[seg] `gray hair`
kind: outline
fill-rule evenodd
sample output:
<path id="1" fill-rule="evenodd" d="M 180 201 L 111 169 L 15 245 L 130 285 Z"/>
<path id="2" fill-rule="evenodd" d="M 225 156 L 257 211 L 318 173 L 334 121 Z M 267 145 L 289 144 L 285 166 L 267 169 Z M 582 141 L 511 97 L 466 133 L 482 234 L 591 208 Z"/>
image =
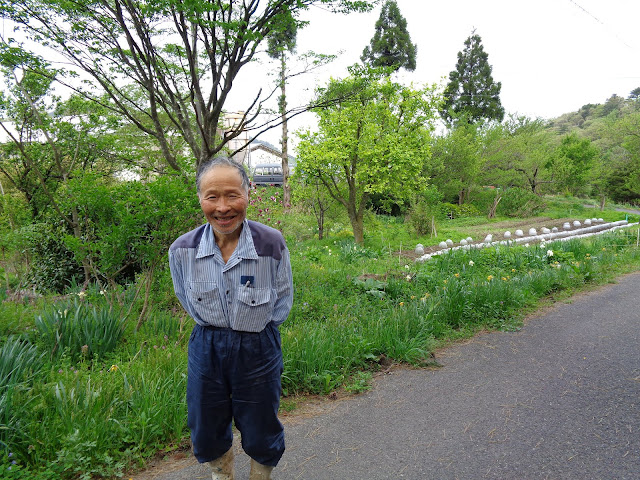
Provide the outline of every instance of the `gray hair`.
<path id="1" fill-rule="evenodd" d="M 200 193 L 201 182 L 204 175 L 214 168 L 220 166 L 230 167 L 237 170 L 241 178 L 241 186 L 248 191 L 250 188 L 250 180 L 247 173 L 242 165 L 225 156 L 217 156 L 201 163 L 198 168 L 196 174 L 196 188 L 198 193 Z"/>

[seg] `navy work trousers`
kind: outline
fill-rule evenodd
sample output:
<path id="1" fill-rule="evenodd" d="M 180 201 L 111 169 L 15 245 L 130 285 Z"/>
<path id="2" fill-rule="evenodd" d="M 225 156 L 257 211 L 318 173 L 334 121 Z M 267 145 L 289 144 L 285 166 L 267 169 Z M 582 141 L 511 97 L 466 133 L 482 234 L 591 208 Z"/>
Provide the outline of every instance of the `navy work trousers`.
<path id="1" fill-rule="evenodd" d="M 236 331 L 226 328 L 195 326 L 190 338 L 188 350 L 188 373 L 187 390 L 188 424 L 190 429 L 194 455 L 200 463 L 209 462 L 223 455 L 232 445 L 232 418 L 241 434 L 243 450 L 252 458 L 262 465 L 276 466 L 285 450 L 284 429 L 277 416 L 279 406 L 283 365 L 279 328 L 270 323 L 259 333 Z"/>

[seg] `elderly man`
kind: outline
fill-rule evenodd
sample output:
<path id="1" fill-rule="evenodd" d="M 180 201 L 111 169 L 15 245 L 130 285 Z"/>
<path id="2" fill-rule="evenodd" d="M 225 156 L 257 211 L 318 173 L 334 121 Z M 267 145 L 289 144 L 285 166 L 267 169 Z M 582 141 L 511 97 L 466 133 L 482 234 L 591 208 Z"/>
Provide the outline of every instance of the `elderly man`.
<path id="1" fill-rule="evenodd" d="M 270 227 L 246 219 L 250 183 L 244 168 L 226 157 L 217 157 L 199 166 L 196 179 L 197 194 L 207 223 L 179 237 L 170 247 L 169 260 L 175 292 L 182 305 L 196 323 L 189 341 L 187 397 L 188 419 L 194 454 L 200 463 L 209 462 L 214 480 L 233 480 L 232 419 L 241 434 L 243 450 L 251 457 L 250 480 L 268 479 L 284 451 L 284 430 L 277 416 L 280 398 L 283 363 L 278 326 L 284 322 L 291 310 L 293 297 L 292 277 L 288 249 L 280 232 Z"/>

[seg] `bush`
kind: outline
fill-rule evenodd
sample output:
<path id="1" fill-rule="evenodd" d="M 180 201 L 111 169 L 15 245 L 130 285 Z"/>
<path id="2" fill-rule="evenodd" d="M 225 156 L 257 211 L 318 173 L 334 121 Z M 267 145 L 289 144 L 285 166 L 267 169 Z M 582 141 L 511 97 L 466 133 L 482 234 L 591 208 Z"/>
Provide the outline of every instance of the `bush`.
<path id="1" fill-rule="evenodd" d="M 418 235 L 430 235 L 435 233 L 437 222 L 441 216 L 441 206 L 436 204 L 437 205 L 431 204 L 424 200 L 420 200 L 412 205 L 406 220 L 414 232 Z"/>
<path id="2" fill-rule="evenodd" d="M 84 275 L 82 267 L 75 259 L 73 252 L 67 248 L 63 240 L 67 232 L 60 226 L 44 223 L 25 226 L 14 233 L 17 242 L 22 242 L 23 248 L 29 260 L 30 268 L 27 278 L 29 283 L 34 286 L 39 292 L 44 293 L 48 291 L 61 293 L 74 282 L 79 283 L 83 281 Z"/>
<path id="3" fill-rule="evenodd" d="M 471 204 L 473 204 L 476 209 L 484 215 L 488 215 L 495 201 L 496 195 L 501 193 L 501 190 L 497 189 L 489 188 L 484 188 L 481 190 L 474 190 L 471 195 Z"/>
<path id="4" fill-rule="evenodd" d="M 475 217 L 480 215 L 480 213 L 474 205 L 469 203 L 461 205 L 446 203 L 442 204 L 442 211 L 444 216 L 451 219 L 455 218 L 468 217 Z"/>
<path id="5" fill-rule="evenodd" d="M 497 209 L 498 214 L 513 217 L 526 217 L 535 216 L 544 210 L 545 204 L 542 198 L 532 192 L 518 188 L 511 188 L 503 191 L 502 195 L 502 199 Z"/>

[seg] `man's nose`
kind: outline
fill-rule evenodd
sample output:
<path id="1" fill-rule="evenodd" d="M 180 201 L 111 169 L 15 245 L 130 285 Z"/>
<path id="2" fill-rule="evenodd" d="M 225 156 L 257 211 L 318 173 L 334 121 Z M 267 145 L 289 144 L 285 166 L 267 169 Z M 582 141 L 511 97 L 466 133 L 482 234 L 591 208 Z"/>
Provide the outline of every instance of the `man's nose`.
<path id="1" fill-rule="evenodd" d="M 216 205 L 216 209 L 218 210 L 225 211 L 229 210 L 230 206 L 229 207 L 229 202 L 226 198 L 222 197 L 217 200 Z"/>

